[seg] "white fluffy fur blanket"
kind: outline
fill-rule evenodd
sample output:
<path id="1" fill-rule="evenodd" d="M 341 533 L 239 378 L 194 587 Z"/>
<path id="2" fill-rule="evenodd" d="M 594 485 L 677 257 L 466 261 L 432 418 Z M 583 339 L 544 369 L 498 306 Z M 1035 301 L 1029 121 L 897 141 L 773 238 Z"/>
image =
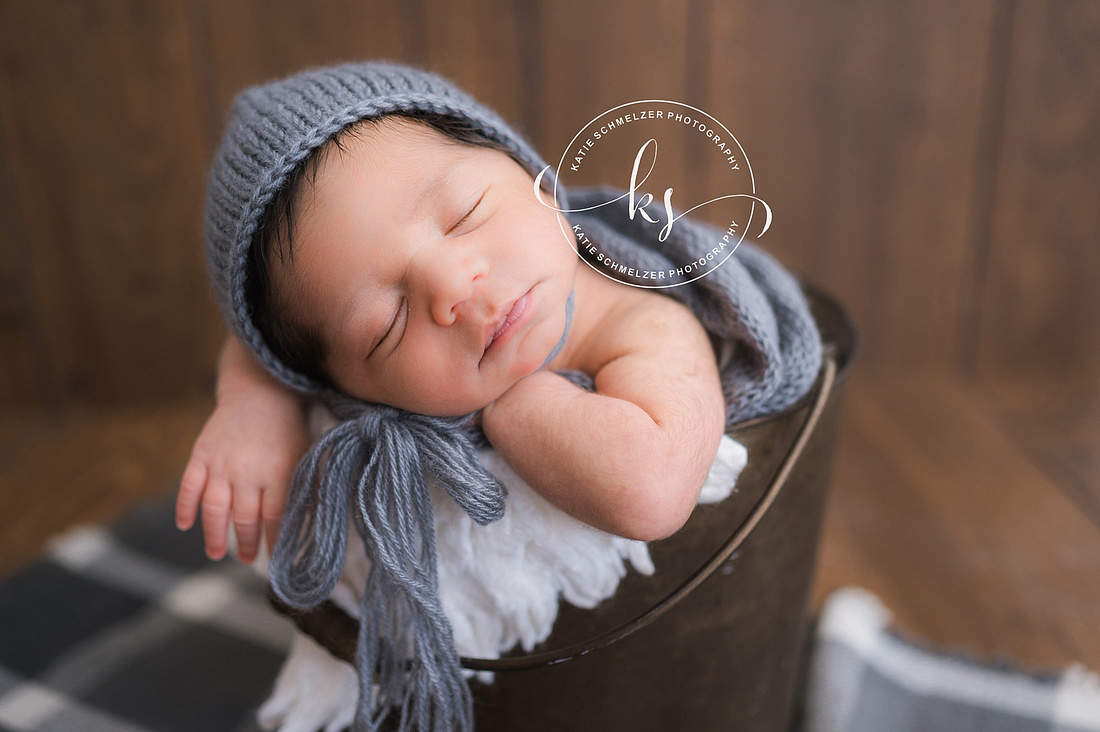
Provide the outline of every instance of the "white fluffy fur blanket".
<path id="1" fill-rule="evenodd" d="M 483 528 L 476 525 L 437 485 L 431 484 L 437 536 L 439 591 L 442 605 L 452 625 L 458 654 L 468 657 L 495 658 L 519 644 L 527 652 L 549 636 L 558 612 L 559 598 L 581 608 L 591 608 L 614 594 L 626 570 L 625 559 L 639 572 L 649 575 L 655 572 L 646 543 L 613 536 L 583 524 L 547 502 L 518 477 L 495 449 L 487 448 L 478 452 L 483 465 L 499 478 L 508 489 L 504 518 Z M 359 690 L 354 667 L 337 659 L 309 637 L 298 632 L 271 695 L 258 712 L 262 728 L 282 732 L 334 732 L 352 724 Z M 729 496 L 748 457 L 744 446 L 724 435 L 697 503 L 716 503 Z M 359 616 L 359 602 L 370 566 L 357 531 L 349 531 L 347 560 L 331 599 L 354 617 Z M 310 427 L 314 440 L 337 423 L 330 413 L 318 403 L 311 412 Z M 256 561 L 255 568 L 266 576 L 266 558 Z M 478 679 L 491 683 L 492 673 L 481 672 Z"/>

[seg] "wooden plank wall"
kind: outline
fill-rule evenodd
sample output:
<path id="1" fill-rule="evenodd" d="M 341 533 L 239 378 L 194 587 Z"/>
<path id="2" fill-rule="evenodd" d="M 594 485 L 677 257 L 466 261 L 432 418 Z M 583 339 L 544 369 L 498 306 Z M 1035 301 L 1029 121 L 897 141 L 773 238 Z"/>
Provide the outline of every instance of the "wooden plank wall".
<path id="1" fill-rule="evenodd" d="M 774 225 L 761 243 L 783 263 L 823 284 L 849 305 L 863 336 L 862 368 L 877 372 L 950 370 L 971 376 L 1100 370 L 1100 6 L 1088 1 L 1010 0 L 815 3 L 792 0 L 635 0 L 629 3 L 534 0 L 344 0 L 325 3 L 252 0 L 3 0 L 0 4 L 0 406 L 35 409 L 67 403 L 142 403 L 210 392 L 216 352 L 223 334 L 202 263 L 200 227 L 205 173 L 231 99 L 240 88 L 308 66 L 375 56 L 403 60 L 446 74 L 516 125 L 548 159 L 593 115 L 615 104 L 642 98 L 669 98 L 702 107 L 733 130 L 751 159 L 759 192 L 774 208 Z"/>

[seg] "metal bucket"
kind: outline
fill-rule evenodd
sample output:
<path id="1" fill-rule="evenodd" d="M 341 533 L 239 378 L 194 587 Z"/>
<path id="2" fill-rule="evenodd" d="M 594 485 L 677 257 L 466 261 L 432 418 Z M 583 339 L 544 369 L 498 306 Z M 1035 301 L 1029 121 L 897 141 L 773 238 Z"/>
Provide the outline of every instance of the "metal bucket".
<path id="1" fill-rule="evenodd" d="M 736 492 L 719 504 L 698 506 L 684 528 L 668 539 L 649 544 L 657 572 L 651 578 L 628 572 L 614 596 L 590 611 L 562 603 L 551 637 L 532 654 L 515 654 L 498 659 L 462 659 L 465 667 L 497 671 L 494 685 L 473 684 L 477 732 L 559 732 L 571 730 L 650 732 L 727 730 L 773 732 L 790 729 L 802 667 L 809 598 L 827 489 L 837 438 L 845 381 L 858 353 L 858 338 L 851 318 L 837 301 L 805 281 L 801 283 L 826 346 L 824 365 L 813 388 L 802 400 L 782 412 L 733 425 L 726 433 L 747 447 L 749 459 L 738 480 Z M 317 612 L 293 615 L 300 626 L 345 661 L 353 658 L 358 623 L 328 603 Z"/>

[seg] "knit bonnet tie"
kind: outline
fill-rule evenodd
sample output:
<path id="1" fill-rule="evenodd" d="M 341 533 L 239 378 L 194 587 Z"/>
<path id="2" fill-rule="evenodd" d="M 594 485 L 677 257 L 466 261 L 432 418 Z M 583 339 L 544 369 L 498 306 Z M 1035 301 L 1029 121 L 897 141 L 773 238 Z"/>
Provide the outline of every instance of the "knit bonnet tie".
<path id="1" fill-rule="evenodd" d="M 482 466 L 476 451 L 488 443 L 472 413 L 461 417 L 430 416 L 357 400 L 292 369 L 275 354 L 254 323 L 246 286 L 250 248 L 256 243 L 263 214 L 296 167 L 340 130 L 365 118 L 412 111 L 452 116 L 489 140 L 502 144 L 533 178 L 547 166 L 527 142 L 494 113 L 448 81 L 429 72 L 383 60 L 314 69 L 242 91 L 232 103 L 227 128 L 210 172 L 204 225 L 208 271 L 219 306 L 235 334 L 265 369 L 290 389 L 323 402 L 341 422 L 312 445 L 294 473 L 280 534 L 268 567 L 273 590 L 286 605 L 305 610 L 320 604 L 333 590 L 345 561 L 349 523 L 354 522 L 372 565 L 363 596 L 357 654 L 359 697 L 354 729 L 376 731 L 389 712 L 397 711 L 400 730 L 448 732 L 473 728 L 472 698 L 461 671 L 451 628 L 439 602 L 431 483 L 437 483 L 477 524 L 484 525 L 503 516 L 506 487 Z M 712 337 L 737 348 L 719 368 L 727 407 L 727 423 L 786 408 L 810 389 L 821 363 L 821 339 L 795 279 L 765 253 L 745 241 L 718 270 L 690 285 L 659 291 L 689 306 Z M 568 213 L 574 195 L 577 214 L 563 214 L 621 261 L 640 261 L 656 270 L 707 252 L 716 231 L 685 216 L 665 242 L 625 215 L 625 203 L 593 208 L 615 194 L 605 189 L 567 191 L 556 183 L 552 168 L 543 183 L 555 189 L 557 206 Z M 572 292 L 566 304 L 566 330 L 542 367 L 561 351 L 569 331 L 574 303 Z M 592 389 L 592 378 L 578 371 L 557 371 L 580 388 Z"/>
<path id="2" fill-rule="evenodd" d="M 272 588 L 285 603 L 304 610 L 324 602 L 340 577 L 347 545 L 349 506 L 372 565 L 361 602 L 357 662 L 361 682 L 356 728 L 375 730 L 391 707 L 397 707 L 419 730 L 464 728 L 472 713 L 469 693 L 462 677 L 450 627 L 441 607 L 437 590 L 435 534 L 432 507 L 426 477 L 430 473 L 475 522 L 483 526 L 503 516 L 505 488 L 471 453 L 455 419 L 432 417 L 383 406 L 372 408 L 352 400 L 328 399 L 327 405 L 342 422 L 312 446 L 295 471 L 283 528 L 270 559 Z"/>
<path id="3" fill-rule="evenodd" d="M 571 291 L 566 303 L 566 321 L 562 337 L 546 358 L 543 363 L 539 368 L 542 369 L 558 354 L 566 341 L 571 324 L 575 302 L 575 287 Z"/>

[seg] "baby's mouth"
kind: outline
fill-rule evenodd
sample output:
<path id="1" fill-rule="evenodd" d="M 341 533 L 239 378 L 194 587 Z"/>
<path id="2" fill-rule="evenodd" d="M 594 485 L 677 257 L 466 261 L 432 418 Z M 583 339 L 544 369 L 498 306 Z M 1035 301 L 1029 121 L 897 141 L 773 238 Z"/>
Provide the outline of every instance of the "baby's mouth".
<path id="1" fill-rule="evenodd" d="M 506 327 L 509 315 L 505 315 L 501 320 L 496 329 L 485 345 L 483 350 L 482 359 L 483 360 L 485 355 L 491 346 Z"/>
<path id="2" fill-rule="evenodd" d="M 492 335 L 489 340 L 485 347 L 486 351 L 500 334 L 504 329 L 507 323 L 508 319 L 508 315 L 505 315 L 498 324 L 497 328 Z"/>
<path id="3" fill-rule="evenodd" d="M 497 339 L 506 334 L 512 329 L 521 325 L 520 321 L 526 322 L 530 305 L 531 289 L 517 299 L 512 305 L 508 313 L 501 319 L 493 333 L 485 345 L 481 361 L 483 361 L 490 348 Z"/>

